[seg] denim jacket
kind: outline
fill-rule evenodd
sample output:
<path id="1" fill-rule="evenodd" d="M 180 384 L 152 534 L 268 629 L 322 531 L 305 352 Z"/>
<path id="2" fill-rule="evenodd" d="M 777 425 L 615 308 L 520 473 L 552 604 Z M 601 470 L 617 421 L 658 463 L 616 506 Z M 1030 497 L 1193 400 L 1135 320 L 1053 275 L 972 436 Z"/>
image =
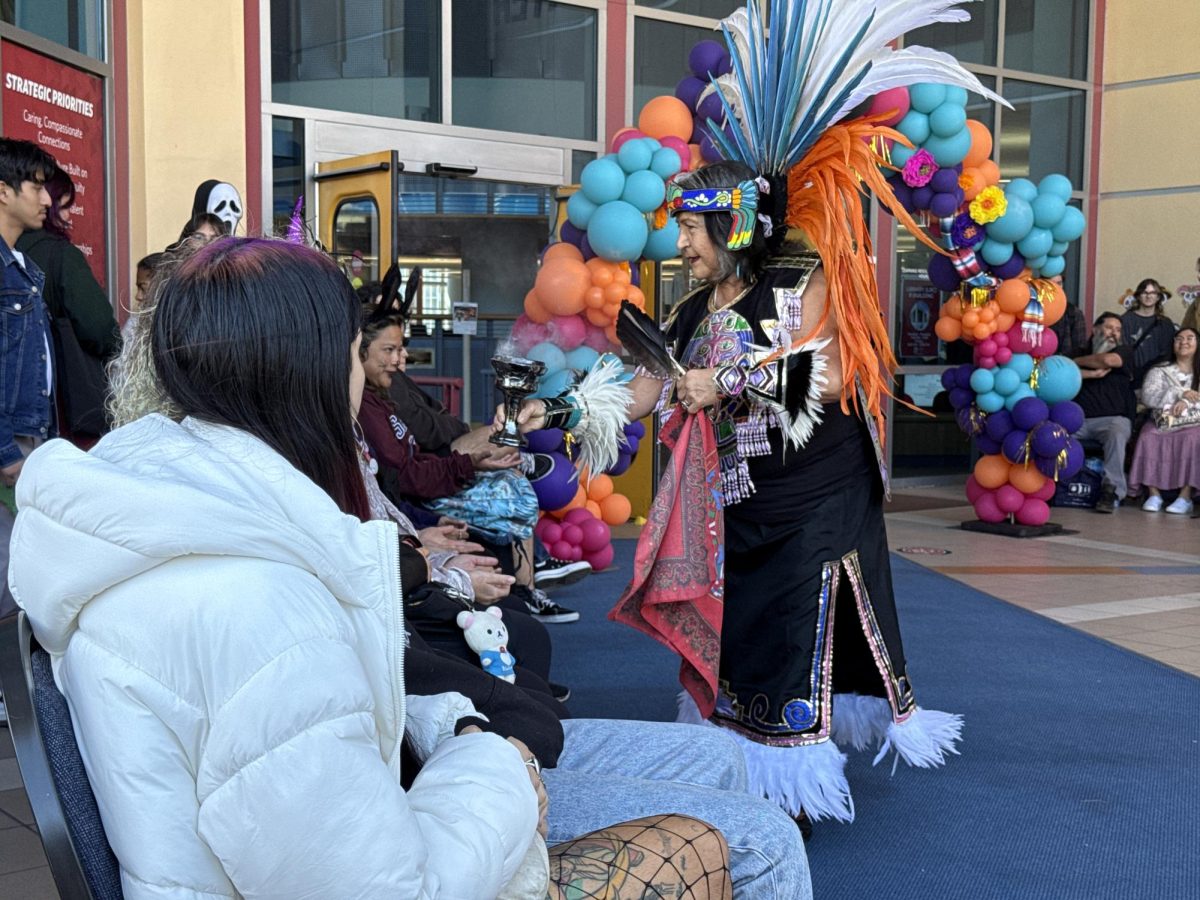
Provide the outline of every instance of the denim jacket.
<path id="1" fill-rule="evenodd" d="M 53 421 L 49 386 L 47 379 L 49 324 L 43 299 L 44 273 L 30 260 L 26 259 L 26 266 L 22 267 L 5 241 L 0 238 L 0 261 L 3 265 L 3 281 L 0 287 L 0 467 L 11 465 L 24 456 L 13 439 L 18 435 L 52 438 Z"/>

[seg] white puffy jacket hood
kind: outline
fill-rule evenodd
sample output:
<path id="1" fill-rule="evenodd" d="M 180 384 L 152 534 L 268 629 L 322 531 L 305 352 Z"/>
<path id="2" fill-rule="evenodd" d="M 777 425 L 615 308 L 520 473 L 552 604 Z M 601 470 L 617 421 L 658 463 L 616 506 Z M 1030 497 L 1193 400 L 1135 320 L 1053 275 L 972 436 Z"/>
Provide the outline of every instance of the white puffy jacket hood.
<path id="1" fill-rule="evenodd" d="M 11 546 L 10 587 L 54 661 L 56 679 L 70 703 L 84 760 L 130 897 L 220 896 L 304 897 L 489 897 L 506 883 L 528 847 L 536 821 L 536 801 L 515 748 L 491 734 L 442 739 L 407 796 L 399 787 L 399 742 L 405 728 L 402 613 L 396 527 L 344 515 L 323 491 L 258 439 L 234 428 L 150 416 L 108 434 L 89 454 L 54 440 L 30 456 L 17 487 L 18 515 Z M 458 694 L 409 699 L 414 729 L 436 743 L 470 707 Z"/>

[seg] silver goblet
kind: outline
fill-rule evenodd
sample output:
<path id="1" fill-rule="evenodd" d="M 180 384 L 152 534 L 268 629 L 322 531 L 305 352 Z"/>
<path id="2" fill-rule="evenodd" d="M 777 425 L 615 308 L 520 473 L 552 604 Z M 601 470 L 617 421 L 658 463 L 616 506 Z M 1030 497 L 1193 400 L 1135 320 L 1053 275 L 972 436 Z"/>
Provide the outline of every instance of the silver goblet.
<path id="1" fill-rule="evenodd" d="M 528 445 L 525 436 L 518 431 L 517 418 L 525 398 L 537 390 L 539 378 L 547 370 L 544 362 L 513 356 L 497 355 L 490 360 L 496 375 L 496 383 L 504 395 L 506 419 L 503 430 L 491 435 L 490 442 L 501 446 L 522 447 Z"/>

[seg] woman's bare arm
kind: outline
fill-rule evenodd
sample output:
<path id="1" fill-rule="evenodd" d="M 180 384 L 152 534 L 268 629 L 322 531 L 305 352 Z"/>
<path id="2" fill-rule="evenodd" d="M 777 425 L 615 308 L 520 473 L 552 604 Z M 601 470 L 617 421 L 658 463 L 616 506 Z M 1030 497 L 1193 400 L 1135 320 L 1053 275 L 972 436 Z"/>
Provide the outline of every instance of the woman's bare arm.
<path id="1" fill-rule="evenodd" d="M 825 371 L 826 383 L 821 393 L 822 402 L 833 402 L 841 397 L 843 386 L 841 352 L 836 309 L 830 308 L 825 324 L 811 339 L 829 338 L 829 342 L 821 352 L 828 362 Z M 799 329 L 790 332 L 794 342 L 809 336 L 818 325 L 828 303 L 827 285 L 823 268 L 816 268 L 803 292 L 801 303 L 801 321 Z"/>

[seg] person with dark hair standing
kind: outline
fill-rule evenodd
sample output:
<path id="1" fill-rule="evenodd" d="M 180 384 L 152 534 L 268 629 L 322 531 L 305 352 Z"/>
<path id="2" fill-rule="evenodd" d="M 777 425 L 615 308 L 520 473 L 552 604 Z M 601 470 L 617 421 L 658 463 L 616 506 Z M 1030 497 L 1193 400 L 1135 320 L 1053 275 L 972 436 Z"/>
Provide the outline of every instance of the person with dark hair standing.
<path id="1" fill-rule="evenodd" d="M 1163 305 L 1173 295 L 1155 279 L 1147 277 L 1139 283 L 1134 293 L 1132 308 L 1121 315 L 1123 342 L 1134 350 L 1131 370 L 1135 392 L 1140 391 L 1147 369 L 1170 358 L 1176 328 L 1174 323 L 1163 311 Z"/>
<path id="2" fill-rule="evenodd" d="M 1111 312 L 1104 312 L 1096 320 L 1089 348 L 1085 352 L 1074 357 L 1083 379 L 1080 391 L 1075 400 L 1084 411 L 1084 424 L 1074 437 L 1079 440 L 1094 440 L 1102 443 L 1104 472 L 1101 494 L 1094 508 L 1097 513 L 1112 514 L 1127 497 L 1128 487 L 1125 471 L 1125 459 L 1137 405 L 1132 383 L 1134 349 L 1122 341 L 1122 318 Z"/>

